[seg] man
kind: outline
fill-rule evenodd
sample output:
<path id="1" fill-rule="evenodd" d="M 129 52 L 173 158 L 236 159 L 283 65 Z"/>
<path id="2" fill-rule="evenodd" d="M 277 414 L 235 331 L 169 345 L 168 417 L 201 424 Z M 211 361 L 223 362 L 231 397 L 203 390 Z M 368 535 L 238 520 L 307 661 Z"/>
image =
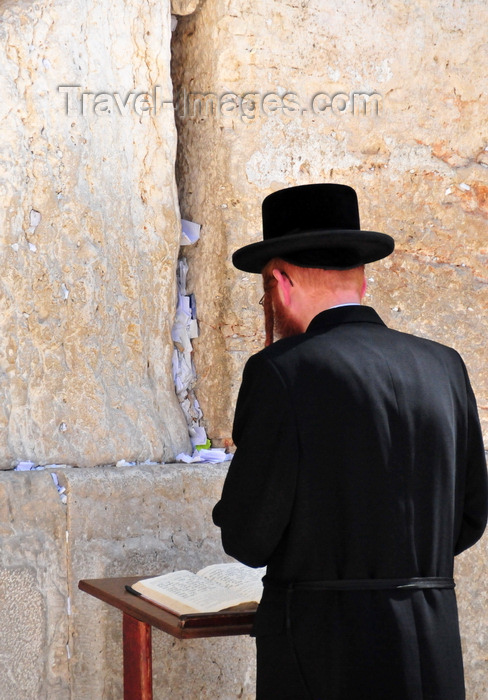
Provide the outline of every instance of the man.
<path id="1" fill-rule="evenodd" d="M 237 404 L 233 436 L 237 449 L 212 517 L 221 530 L 225 551 L 252 567 L 267 565 L 263 596 L 253 629 L 257 640 L 257 697 L 261 700 L 463 700 L 465 693 L 453 574 L 453 557 L 479 540 L 486 525 L 488 496 L 486 462 L 476 405 L 463 361 L 455 351 L 437 343 L 388 329 L 373 309 L 358 304 L 365 291 L 364 264 L 391 254 L 394 240 L 385 234 L 360 230 L 356 193 L 348 186 L 325 184 L 289 188 L 272 194 L 263 203 L 263 241 L 246 246 L 233 254 L 234 265 L 248 272 L 263 272 L 268 346 L 247 361 Z M 273 327 L 284 337 L 271 345 Z"/>

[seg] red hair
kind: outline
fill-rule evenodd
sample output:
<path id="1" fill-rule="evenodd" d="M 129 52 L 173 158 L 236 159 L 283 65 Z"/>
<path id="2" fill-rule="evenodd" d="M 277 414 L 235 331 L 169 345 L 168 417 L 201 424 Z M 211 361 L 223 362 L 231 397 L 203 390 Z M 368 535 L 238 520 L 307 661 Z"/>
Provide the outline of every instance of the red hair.
<path id="1" fill-rule="evenodd" d="M 363 290 L 364 278 L 364 265 L 347 270 L 326 270 L 317 268 L 299 267 L 279 258 L 272 258 L 262 270 L 264 297 L 263 304 L 265 319 L 266 346 L 272 344 L 274 337 L 275 323 L 273 303 L 273 291 L 278 283 L 273 274 L 273 270 L 277 269 L 287 275 L 291 281 L 306 289 L 307 293 L 312 297 L 318 298 L 325 290 L 335 292 L 346 290 L 353 290 L 360 295 Z"/>

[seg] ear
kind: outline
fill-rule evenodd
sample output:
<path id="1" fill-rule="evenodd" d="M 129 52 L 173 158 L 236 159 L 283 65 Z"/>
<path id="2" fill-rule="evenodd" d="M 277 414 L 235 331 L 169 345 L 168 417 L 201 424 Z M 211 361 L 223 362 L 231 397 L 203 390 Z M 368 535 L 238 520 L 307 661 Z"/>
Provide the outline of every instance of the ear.
<path id="1" fill-rule="evenodd" d="M 285 306 L 289 306 L 291 301 L 291 287 L 290 280 L 277 269 L 273 269 L 272 273 L 278 284 L 278 288 L 281 299 Z"/>
<path id="2" fill-rule="evenodd" d="M 360 296 L 361 300 L 363 299 L 366 293 L 367 287 L 367 282 L 366 275 L 364 275 L 362 285 Z"/>

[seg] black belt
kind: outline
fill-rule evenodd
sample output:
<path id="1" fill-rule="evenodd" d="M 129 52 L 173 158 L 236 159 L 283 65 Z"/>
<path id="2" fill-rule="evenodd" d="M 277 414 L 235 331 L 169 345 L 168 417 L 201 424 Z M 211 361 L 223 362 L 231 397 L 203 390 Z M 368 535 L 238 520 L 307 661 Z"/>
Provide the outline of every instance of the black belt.
<path id="1" fill-rule="evenodd" d="M 422 577 L 387 579 L 362 579 L 315 581 L 279 582 L 269 580 L 266 576 L 264 580 L 265 586 L 294 590 L 323 591 L 321 590 L 339 591 L 344 590 L 348 591 L 361 590 L 385 590 L 408 589 L 452 589 L 456 586 L 453 578 L 445 577 Z"/>

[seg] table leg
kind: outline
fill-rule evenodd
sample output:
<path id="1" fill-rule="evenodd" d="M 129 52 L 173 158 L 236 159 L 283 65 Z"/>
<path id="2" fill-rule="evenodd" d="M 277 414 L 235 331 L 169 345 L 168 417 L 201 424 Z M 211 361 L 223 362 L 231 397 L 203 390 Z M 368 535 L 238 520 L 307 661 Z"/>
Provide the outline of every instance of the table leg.
<path id="1" fill-rule="evenodd" d="M 134 618 L 126 613 L 123 613 L 123 658 L 124 680 L 124 700 L 152 700 L 152 657 L 151 626 Z"/>

